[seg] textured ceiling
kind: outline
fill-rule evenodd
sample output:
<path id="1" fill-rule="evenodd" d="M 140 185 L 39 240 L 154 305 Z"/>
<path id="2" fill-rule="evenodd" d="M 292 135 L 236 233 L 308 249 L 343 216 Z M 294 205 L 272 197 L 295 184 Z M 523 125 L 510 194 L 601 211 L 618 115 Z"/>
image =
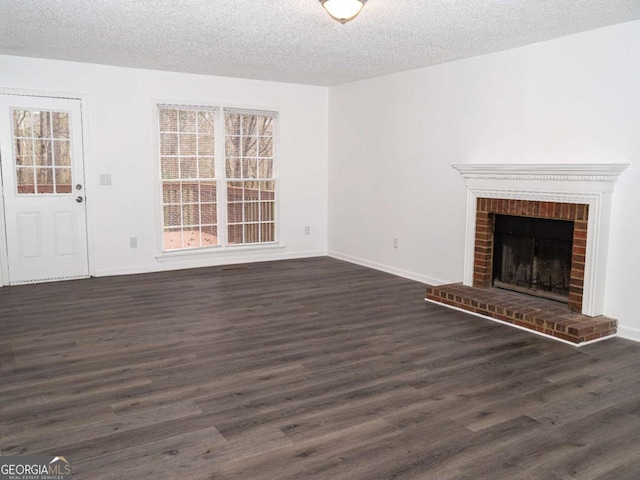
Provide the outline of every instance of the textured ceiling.
<path id="1" fill-rule="evenodd" d="M 628 21 L 640 19 L 640 0 L 369 0 L 362 12 L 353 22 L 342 25 L 330 18 L 316 0 L 0 0 L 0 53 L 114 65 L 318 85 L 334 85 L 516 47 L 569 34 Z"/>

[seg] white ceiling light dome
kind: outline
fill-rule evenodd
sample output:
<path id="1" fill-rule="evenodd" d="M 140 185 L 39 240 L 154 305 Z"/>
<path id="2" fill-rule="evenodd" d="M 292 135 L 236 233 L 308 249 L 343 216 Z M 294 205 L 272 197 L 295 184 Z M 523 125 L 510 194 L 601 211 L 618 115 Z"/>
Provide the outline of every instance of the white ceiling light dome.
<path id="1" fill-rule="evenodd" d="M 331 17 L 343 24 L 355 18 L 360 12 L 368 0 L 319 0 L 322 5 Z"/>

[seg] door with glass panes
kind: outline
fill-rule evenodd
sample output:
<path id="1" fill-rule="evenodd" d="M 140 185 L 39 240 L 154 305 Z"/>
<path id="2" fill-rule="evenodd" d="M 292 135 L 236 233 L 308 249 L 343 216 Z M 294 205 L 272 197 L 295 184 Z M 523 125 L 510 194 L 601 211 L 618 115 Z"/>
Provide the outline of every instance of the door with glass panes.
<path id="1" fill-rule="evenodd" d="M 4 283 L 17 284 L 84 278 L 89 276 L 88 256 L 80 100 L 0 94 L 0 156 L 6 249 L 2 256 L 4 261 L 3 271 Z"/>

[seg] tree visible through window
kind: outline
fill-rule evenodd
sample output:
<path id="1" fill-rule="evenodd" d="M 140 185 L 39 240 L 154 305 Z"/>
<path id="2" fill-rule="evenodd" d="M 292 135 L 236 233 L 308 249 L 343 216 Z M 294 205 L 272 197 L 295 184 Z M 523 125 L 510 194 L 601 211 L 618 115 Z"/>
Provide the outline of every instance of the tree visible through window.
<path id="1" fill-rule="evenodd" d="M 163 250 L 167 251 L 207 247 L 271 243 L 276 241 L 276 190 L 274 134 L 277 126 L 277 113 L 249 110 L 159 106 L 160 165 L 162 184 Z M 216 134 L 220 124 L 224 126 L 224 141 Z"/>

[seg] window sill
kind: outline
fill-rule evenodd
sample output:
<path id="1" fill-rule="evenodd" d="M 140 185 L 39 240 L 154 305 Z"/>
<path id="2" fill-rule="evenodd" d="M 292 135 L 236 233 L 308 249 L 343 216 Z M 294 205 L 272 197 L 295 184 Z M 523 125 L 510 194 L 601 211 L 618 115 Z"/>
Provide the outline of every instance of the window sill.
<path id="1" fill-rule="evenodd" d="M 240 254 L 259 254 L 266 251 L 281 250 L 285 248 L 283 244 L 276 243 L 266 244 L 243 245 L 223 247 L 212 247 L 175 251 L 162 252 L 156 256 L 157 261 L 161 262 L 170 261 L 177 261 L 191 258 L 214 257 L 219 257 L 234 256 Z"/>

